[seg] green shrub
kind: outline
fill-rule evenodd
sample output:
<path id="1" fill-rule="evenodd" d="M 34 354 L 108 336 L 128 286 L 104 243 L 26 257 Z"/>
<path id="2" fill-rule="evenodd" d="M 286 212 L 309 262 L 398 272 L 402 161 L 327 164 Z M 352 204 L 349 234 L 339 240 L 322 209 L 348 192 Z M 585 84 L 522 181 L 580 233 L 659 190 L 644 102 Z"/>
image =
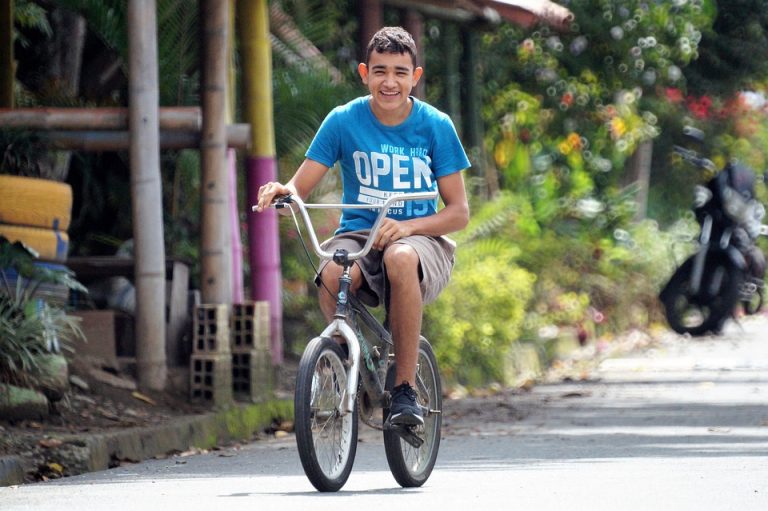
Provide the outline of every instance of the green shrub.
<path id="1" fill-rule="evenodd" d="M 31 253 L 20 242 L 12 243 L 0 235 L 0 383 L 7 383 L 23 387 L 35 388 L 44 386 L 47 379 L 46 369 L 50 367 L 47 363 L 49 354 L 69 349 L 72 340 L 83 337 L 78 318 L 67 315 L 65 311 L 57 307 L 51 306 L 34 296 L 38 285 L 43 282 L 60 284 L 85 293 L 85 288 L 75 280 L 70 270 L 56 270 L 37 266 Z M 8 276 L 11 272 L 17 277 L 13 286 Z"/>
<path id="2" fill-rule="evenodd" d="M 513 263 L 519 252 L 511 243 L 499 240 L 483 240 L 460 247 L 457 253 L 457 262 L 451 282 L 435 303 L 425 309 L 424 332 L 433 344 L 444 376 L 447 380 L 475 386 L 501 380 L 503 375 L 503 356 L 519 337 L 526 308 L 536 277 Z"/>

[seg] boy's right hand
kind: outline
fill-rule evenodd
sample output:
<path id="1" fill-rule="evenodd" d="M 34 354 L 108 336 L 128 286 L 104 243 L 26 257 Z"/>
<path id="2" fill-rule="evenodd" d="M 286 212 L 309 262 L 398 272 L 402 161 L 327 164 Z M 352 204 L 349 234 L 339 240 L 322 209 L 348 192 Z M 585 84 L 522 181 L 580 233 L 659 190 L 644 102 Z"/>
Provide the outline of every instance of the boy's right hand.
<path id="1" fill-rule="evenodd" d="M 258 201 L 256 209 L 257 212 L 261 212 L 270 206 L 275 199 L 275 198 L 291 194 L 294 192 L 283 184 L 276 182 L 269 182 L 259 188 Z"/>

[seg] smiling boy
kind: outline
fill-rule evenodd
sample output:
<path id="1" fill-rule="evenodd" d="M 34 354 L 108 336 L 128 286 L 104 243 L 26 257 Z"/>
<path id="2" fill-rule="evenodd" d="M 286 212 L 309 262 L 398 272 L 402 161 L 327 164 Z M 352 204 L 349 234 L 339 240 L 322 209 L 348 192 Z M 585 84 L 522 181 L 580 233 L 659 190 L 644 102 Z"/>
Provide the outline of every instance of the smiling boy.
<path id="1" fill-rule="evenodd" d="M 352 267 L 352 290 L 366 304 L 376 306 L 384 297 L 385 289 L 389 297 L 389 321 L 395 346 L 396 380 L 388 421 L 393 424 L 420 425 L 423 420 L 414 389 L 423 306 L 435 299 L 448 282 L 453 265 L 455 244 L 444 235 L 463 229 L 469 220 L 469 209 L 461 171 L 471 166 L 450 118 L 430 105 L 410 95 L 423 73 L 423 68 L 417 65 L 417 51 L 411 34 L 399 27 L 384 27 L 374 35 L 368 45 L 364 62 L 359 64 L 358 71 L 370 94 L 335 108 L 324 120 L 306 154 L 306 158 L 288 184 L 270 182 L 260 188 L 257 211 L 267 208 L 278 195 L 295 194 L 305 199 L 330 168 L 340 162 L 343 190 L 342 202 L 346 204 L 381 204 L 392 194 L 437 190 L 445 207 L 438 210 L 437 200 L 408 201 L 390 209 L 381 226 L 371 252 Z M 372 209 L 344 209 L 334 238 L 324 243 L 324 249 L 332 252 L 339 248 L 357 252 L 363 245 L 379 211 Z M 327 319 L 331 319 L 335 310 L 335 300 L 341 268 L 326 261 L 321 267 L 320 306 Z"/>

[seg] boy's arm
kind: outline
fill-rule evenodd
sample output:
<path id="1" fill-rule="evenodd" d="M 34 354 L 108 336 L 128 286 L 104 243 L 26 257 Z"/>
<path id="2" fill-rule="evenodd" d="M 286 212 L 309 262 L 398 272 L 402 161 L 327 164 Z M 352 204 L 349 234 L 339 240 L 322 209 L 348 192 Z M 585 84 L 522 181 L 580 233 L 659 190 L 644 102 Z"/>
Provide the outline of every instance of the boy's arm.
<path id="1" fill-rule="evenodd" d="M 433 215 L 403 221 L 399 221 L 389 218 L 383 220 L 377 239 L 374 243 L 374 248 L 382 250 L 389 244 L 401 238 L 417 234 L 437 237 L 463 229 L 469 221 L 469 208 L 462 173 L 456 172 L 437 179 L 439 193 L 444 204 L 443 208 Z"/>
<path id="2" fill-rule="evenodd" d="M 278 182 L 269 182 L 260 187 L 257 207 L 257 211 L 260 212 L 269 207 L 276 197 L 292 194 L 298 195 L 302 200 L 306 198 L 312 190 L 319 182 L 328 170 L 328 167 L 307 157 L 303 162 L 295 174 L 288 183 L 284 185 Z"/>

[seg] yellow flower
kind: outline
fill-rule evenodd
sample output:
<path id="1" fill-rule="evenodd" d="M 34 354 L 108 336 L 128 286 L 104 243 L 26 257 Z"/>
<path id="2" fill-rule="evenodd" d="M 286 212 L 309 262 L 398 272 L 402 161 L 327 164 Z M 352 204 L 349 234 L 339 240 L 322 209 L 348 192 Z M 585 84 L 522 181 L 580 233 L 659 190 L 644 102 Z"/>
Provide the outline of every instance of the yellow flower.
<path id="1" fill-rule="evenodd" d="M 614 136 L 614 138 L 620 138 L 625 134 L 627 130 L 625 122 L 619 117 L 613 117 L 610 122 L 610 129 Z"/>
<path id="2" fill-rule="evenodd" d="M 573 149 L 580 150 L 581 148 L 581 140 L 580 136 L 576 133 L 575 132 L 571 132 L 568 136 L 567 138 L 567 142 L 570 146 Z"/>

